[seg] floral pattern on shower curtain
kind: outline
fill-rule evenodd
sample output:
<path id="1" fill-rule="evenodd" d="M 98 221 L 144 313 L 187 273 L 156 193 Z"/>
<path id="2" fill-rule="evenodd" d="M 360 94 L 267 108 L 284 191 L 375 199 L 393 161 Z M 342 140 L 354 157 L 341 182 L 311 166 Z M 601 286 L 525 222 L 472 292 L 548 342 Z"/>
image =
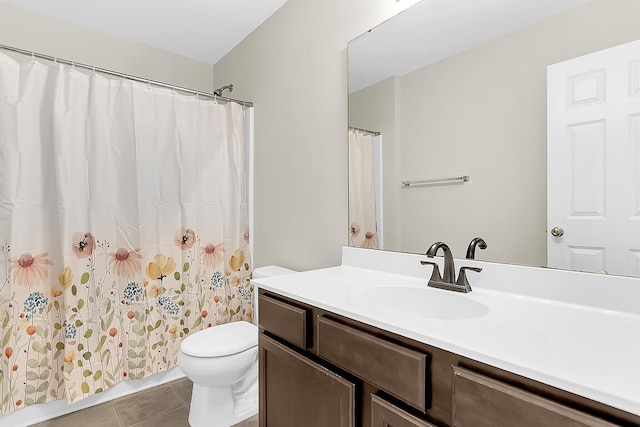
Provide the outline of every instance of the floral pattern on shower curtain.
<path id="1" fill-rule="evenodd" d="M 242 107 L 236 104 L 222 105 L 139 83 L 93 75 L 62 65 L 49 66 L 33 60 L 22 64 L 0 53 L 0 346 L 0 406 L 3 414 L 28 405 L 62 399 L 73 402 L 102 391 L 124 379 L 139 379 L 175 366 L 180 343 L 188 334 L 221 323 L 252 318 L 252 294 L 245 182 Z"/>
<path id="2" fill-rule="evenodd" d="M 357 130 L 349 129 L 349 227 L 350 247 L 378 248 L 378 243 L 376 213 L 374 161 L 372 135 Z"/>

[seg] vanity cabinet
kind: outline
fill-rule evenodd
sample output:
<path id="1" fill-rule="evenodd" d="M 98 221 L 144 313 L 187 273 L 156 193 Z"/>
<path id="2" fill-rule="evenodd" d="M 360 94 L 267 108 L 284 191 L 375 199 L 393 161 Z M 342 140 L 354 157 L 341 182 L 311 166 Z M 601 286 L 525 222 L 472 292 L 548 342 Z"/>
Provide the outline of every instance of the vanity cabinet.
<path id="1" fill-rule="evenodd" d="M 260 288 L 259 294 L 260 400 L 259 418 L 261 427 L 367 426 L 384 427 L 502 427 L 552 426 L 581 427 L 640 426 L 640 417 L 512 373 L 375 327 Z"/>

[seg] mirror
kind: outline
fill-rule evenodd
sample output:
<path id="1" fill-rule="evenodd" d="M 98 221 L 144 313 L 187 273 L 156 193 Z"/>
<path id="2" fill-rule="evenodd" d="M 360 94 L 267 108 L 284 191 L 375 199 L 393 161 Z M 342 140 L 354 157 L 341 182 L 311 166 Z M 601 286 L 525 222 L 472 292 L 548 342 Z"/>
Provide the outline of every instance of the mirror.
<path id="1" fill-rule="evenodd" d="M 476 259 L 508 263 L 539 266 L 547 266 L 547 66 L 640 38 L 640 28 L 633 17 L 640 16 L 640 1 L 626 0 L 613 2 L 605 0 L 423 0 L 402 13 L 350 42 L 348 46 L 349 76 L 349 126 L 381 133 L 381 194 L 382 230 L 379 234 L 383 249 L 423 254 L 434 241 L 445 241 L 458 259 L 463 257 L 472 238 L 479 236 L 487 240 L 487 250 L 476 250 Z M 402 186 L 403 181 L 469 176 L 468 182 L 445 185 Z"/>

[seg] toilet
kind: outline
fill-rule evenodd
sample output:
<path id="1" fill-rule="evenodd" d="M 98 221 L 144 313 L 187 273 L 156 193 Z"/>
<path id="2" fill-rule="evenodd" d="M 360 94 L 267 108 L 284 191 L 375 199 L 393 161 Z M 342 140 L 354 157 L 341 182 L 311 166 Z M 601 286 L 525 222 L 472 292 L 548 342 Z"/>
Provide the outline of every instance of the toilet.
<path id="1" fill-rule="evenodd" d="M 182 341 L 178 358 L 178 364 L 183 373 L 193 382 L 193 386 L 189 417 L 190 427 L 229 427 L 255 415 L 258 409 L 258 329 L 256 325 L 245 321 L 237 321 L 211 327 L 192 334 Z M 270 266 L 255 269 L 252 277 L 257 278 L 290 273 L 294 271 L 275 266 Z"/>

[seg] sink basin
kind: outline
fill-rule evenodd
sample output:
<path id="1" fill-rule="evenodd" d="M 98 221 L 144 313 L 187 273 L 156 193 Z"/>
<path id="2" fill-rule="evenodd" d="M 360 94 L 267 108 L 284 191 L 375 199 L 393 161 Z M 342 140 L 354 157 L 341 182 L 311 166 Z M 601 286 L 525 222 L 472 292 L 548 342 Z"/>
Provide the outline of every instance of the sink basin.
<path id="1" fill-rule="evenodd" d="M 489 307 L 469 298 L 469 294 L 463 294 L 450 291 L 428 288 L 425 283 L 425 287 L 385 286 L 369 288 L 359 291 L 354 295 L 359 306 L 365 307 L 369 310 L 384 311 L 390 311 L 407 316 L 432 319 L 465 319 L 483 316 L 489 312 Z"/>

